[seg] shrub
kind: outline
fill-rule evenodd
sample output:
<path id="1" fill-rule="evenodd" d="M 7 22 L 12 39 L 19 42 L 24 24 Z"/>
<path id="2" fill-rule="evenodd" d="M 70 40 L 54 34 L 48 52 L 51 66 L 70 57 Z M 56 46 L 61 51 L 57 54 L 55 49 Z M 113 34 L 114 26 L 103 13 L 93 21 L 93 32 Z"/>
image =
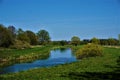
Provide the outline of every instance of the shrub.
<path id="1" fill-rule="evenodd" d="M 30 48 L 30 44 L 28 42 L 24 42 L 19 40 L 15 40 L 14 46 L 13 44 L 10 48 L 17 49 L 19 49 Z"/>
<path id="2" fill-rule="evenodd" d="M 85 45 L 82 49 L 81 47 L 76 53 L 77 58 L 79 59 L 89 57 L 102 56 L 102 53 L 103 51 L 101 46 L 94 44 L 89 44 Z"/>

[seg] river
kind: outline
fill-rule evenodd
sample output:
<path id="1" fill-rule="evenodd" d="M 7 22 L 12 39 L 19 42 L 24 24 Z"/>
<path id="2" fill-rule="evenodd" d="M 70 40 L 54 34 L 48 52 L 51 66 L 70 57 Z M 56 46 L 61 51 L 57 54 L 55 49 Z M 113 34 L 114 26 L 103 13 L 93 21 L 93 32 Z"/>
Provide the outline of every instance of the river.
<path id="1" fill-rule="evenodd" d="M 63 64 L 69 63 L 77 61 L 76 57 L 75 56 L 72 52 L 70 48 L 64 49 L 65 48 L 61 49 L 51 50 L 50 54 L 48 58 L 43 60 L 37 60 L 30 63 L 24 63 L 16 64 L 9 66 L 6 67 L 2 69 L 2 74 L 9 73 L 17 72 L 22 71 L 23 71 L 36 68 L 45 67 L 49 67 L 58 65 Z"/>

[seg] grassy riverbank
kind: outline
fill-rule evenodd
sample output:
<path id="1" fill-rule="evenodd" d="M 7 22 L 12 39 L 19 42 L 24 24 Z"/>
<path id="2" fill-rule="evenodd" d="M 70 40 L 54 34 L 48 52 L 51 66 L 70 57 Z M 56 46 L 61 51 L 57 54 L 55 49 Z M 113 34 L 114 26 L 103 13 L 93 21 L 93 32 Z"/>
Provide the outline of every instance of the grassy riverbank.
<path id="1" fill-rule="evenodd" d="M 0 66 L 7 65 L 11 64 L 12 62 L 12 64 L 18 62 L 16 63 L 21 62 L 25 62 L 32 61 L 38 59 L 44 59 L 48 57 L 49 57 L 50 49 L 51 51 L 51 46 L 38 46 L 40 47 L 35 47 L 27 49 L 6 49 L 0 50 L 0 59 L 1 63 Z"/>
<path id="2" fill-rule="evenodd" d="M 50 51 L 51 50 L 57 49 L 71 47 L 69 46 L 32 46 L 32 48 L 24 49 L 0 49 L 0 61 L 1 65 L 0 63 L 0 68 L 3 67 L 11 65 L 17 63 L 31 62 L 38 59 L 45 59 L 49 57 Z"/>
<path id="3" fill-rule="evenodd" d="M 105 79 L 112 80 L 119 80 L 119 78 L 120 72 L 119 74 L 120 68 L 119 70 L 120 66 L 120 63 L 119 65 L 120 59 L 119 60 L 120 53 L 120 49 L 112 48 L 104 48 L 104 53 L 102 57 L 98 57 L 86 58 L 77 62 L 76 62 L 69 64 L 61 65 L 53 67 L 45 68 L 32 69 L 27 71 L 21 71 L 23 72 L 9 74 L 1 75 L 0 76 L 1 79 L 0 80 L 81 80 L 79 79 L 86 80 L 94 80 L 92 79 L 97 80 L 107 80 Z"/>

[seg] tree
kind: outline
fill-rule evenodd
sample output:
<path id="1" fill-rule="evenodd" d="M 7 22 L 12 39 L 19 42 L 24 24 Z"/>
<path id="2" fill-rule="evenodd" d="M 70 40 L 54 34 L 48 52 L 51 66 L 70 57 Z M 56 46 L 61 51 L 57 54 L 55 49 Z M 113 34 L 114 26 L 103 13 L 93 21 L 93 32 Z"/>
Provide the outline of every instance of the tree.
<path id="1" fill-rule="evenodd" d="M 49 42 L 50 41 L 50 37 L 48 31 L 44 30 L 40 30 L 39 32 L 38 30 L 37 37 L 38 35 L 38 39 L 40 43 L 41 44 L 45 44 Z"/>
<path id="2" fill-rule="evenodd" d="M 12 36 L 10 32 L 4 25 L 0 24 L 0 46 L 3 47 L 8 47 L 13 44 L 13 40 Z"/>
<path id="3" fill-rule="evenodd" d="M 21 29 L 20 28 L 17 32 L 17 39 L 21 41 L 30 43 L 30 40 L 26 33 Z"/>
<path id="4" fill-rule="evenodd" d="M 109 38 L 108 40 L 108 44 L 111 45 L 117 45 L 118 41 L 117 40 L 113 38 Z"/>
<path id="5" fill-rule="evenodd" d="M 65 44 L 66 46 L 67 42 L 66 40 L 61 40 L 60 43 L 60 45 L 64 46 Z"/>
<path id="6" fill-rule="evenodd" d="M 85 39 L 81 41 L 80 44 L 82 44 L 82 45 L 90 43 L 90 40 L 89 39 Z"/>
<path id="7" fill-rule="evenodd" d="M 12 35 L 13 38 L 16 38 L 16 28 L 13 26 L 8 26 L 8 29 Z"/>
<path id="8" fill-rule="evenodd" d="M 34 32 L 27 30 L 29 31 L 24 32 L 26 33 L 28 38 L 29 38 L 31 46 L 32 45 L 36 45 L 37 43 L 37 38 Z"/>
<path id="9" fill-rule="evenodd" d="M 120 34 L 118 35 L 119 41 L 119 46 L 120 44 Z"/>
<path id="10" fill-rule="evenodd" d="M 17 32 L 17 34 L 20 34 L 24 33 L 24 32 L 20 27 Z"/>
<path id="11" fill-rule="evenodd" d="M 100 40 L 94 37 L 94 38 L 91 39 L 91 42 L 95 44 L 100 44 Z"/>
<path id="12" fill-rule="evenodd" d="M 100 39 L 100 44 L 103 45 L 108 45 L 109 43 L 108 44 L 108 39 Z"/>
<path id="13" fill-rule="evenodd" d="M 71 39 L 71 44 L 72 44 L 76 46 L 79 44 L 80 44 L 80 38 L 76 36 L 73 36 Z"/>

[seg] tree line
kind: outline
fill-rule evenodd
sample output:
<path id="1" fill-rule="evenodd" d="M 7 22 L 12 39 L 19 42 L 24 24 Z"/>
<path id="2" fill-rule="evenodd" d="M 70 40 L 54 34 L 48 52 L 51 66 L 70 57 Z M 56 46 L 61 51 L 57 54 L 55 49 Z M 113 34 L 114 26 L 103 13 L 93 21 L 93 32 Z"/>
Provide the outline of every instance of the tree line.
<path id="1" fill-rule="evenodd" d="M 80 38 L 76 36 L 73 36 L 71 39 L 71 41 L 62 40 L 60 41 L 52 41 L 52 44 L 55 45 L 74 45 L 75 46 L 80 45 L 84 45 L 90 43 L 92 43 L 102 45 L 110 45 L 111 46 L 120 45 L 120 38 L 118 39 L 113 38 L 103 39 L 99 39 L 95 37 L 94 37 L 91 39 L 86 39 L 80 40 Z"/>
<path id="2" fill-rule="evenodd" d="M 14 48 L 19 48 L 17 49 L 21 48 L 19 49 L 23 48 L 27 48 L 31 46 L 32 45 L 47 45 L 45 44 L 54 45 L 63 45 L 61 46 L 68 45 L 74 45 L 76 46 L 81 44 L 81 45 L 85 44 L 92 43 L 103 45 L 119 45 L 120 43 L 120 35 L 119 33 L 118 39 L 111 38 L 105 39 L 100 39 L 93 37 L 92 39 L 88 39 L 80 40 L 81 39 L 77 36 L 73 36 L 70 41 L 65 40 L 55 41 L 51 41 L 51 38 L 48 31 L 44 30 L 40 30 L 36 33 L 33 32 L 29 30 L 25 31 L 21 29 L 22 28 L 17 29 L 13 26 L 11 26 L 5 27 L 4 25 L 0 24 L 0 47 L 4 47 L 9 48 L 7 47 Z"/>
<path id="3" fill-rule="evenodd" d="M 44 30 L 40 30 L 36 33 L 33 32 L 29 30 L 25 31 L 20 28 L 17 30 L 14 26 L 10 26 L 6 27 L 4 25 L 0 24 L 0 47 L 4 47 L 19 48 L 23 48 L 30 47 L 30 45 L 34 45 L 43 44 L 41 45 L 49 43 L 51 39 L 50 40 L 50 36 L 48 32 L 49 31 Z"/>

